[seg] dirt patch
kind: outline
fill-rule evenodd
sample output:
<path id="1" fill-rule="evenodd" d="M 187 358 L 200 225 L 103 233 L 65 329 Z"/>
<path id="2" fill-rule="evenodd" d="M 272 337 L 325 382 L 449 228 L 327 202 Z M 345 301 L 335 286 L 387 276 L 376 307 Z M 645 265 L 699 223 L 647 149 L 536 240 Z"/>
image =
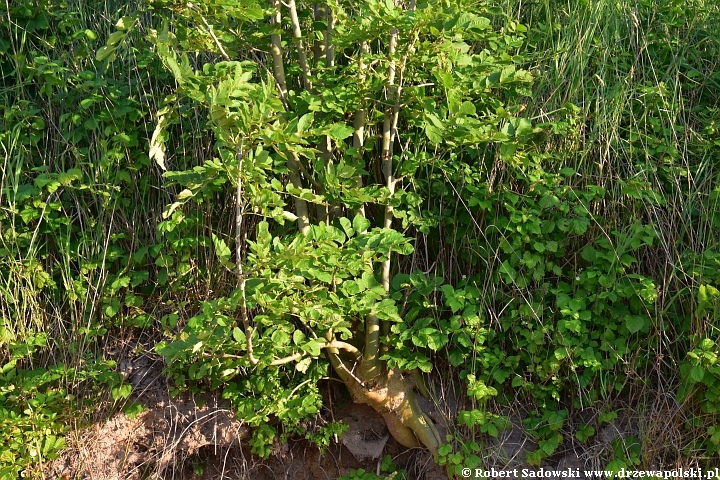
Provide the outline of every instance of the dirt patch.
<path id="1" fill-rule="evenodd" d="M 237 419 L 229 405 L 215 395 L 170 397 L 166 379 L 162 374 L 163 360 L 145 350 L 140 354 L 130 353 L 138 349 L 131 345 L 118 360 L 118 370 L 133 387 L 133 396 L 128 400 L 143 405 L 143 411 L 135 416 L 118 413 L 67 439 L 68 447 L 59 459 L 44 465 L 45 478 L 94 480 L 187 479 L 269 479 L 309 480 L 334 479 L 361 468 L 371 472 L 378 472 L 383 456 L 390 455 L 397 466 L 406 470 L 411 478 L 441 479 L 447 477 L 426 451 L 405 449 L 392 439 L 382 417 L 370 407 L 345 401 L 335 405 L 334 416 L 348 425 L 348 430 L 325 452 L 306 441 L 293 441 L 276 445 L 270 458 L 262 459 L 251 454 L 248 443 L 252 431 L 241 421 Z M 326 394 L 341 397 L 339 392 Z"/>
<path id="2" fill-rule="evenodd" d="M 165 478 L 166 472 L 173 473 L 179 465 L 184 468 L 187 460 L 197 456 L 206 447 L 212 447 L 215 452 L 222 449 L 226 450 L 236 444 L 241 445 L 248 436 L 248 428 L 235 418 L 232 412 L 214 397 L 204 397 L 200 399 L 186 398 L 160 402 L 132 418 L 122 413 L 117 414 L 104 423 L 94 425 L 79 436 L 69 441 L 69 446 L 61 459 L 52 463 L 46 471 L 55 478 L 84 478 L 96 480 L 112 480 L 150 478 Z M 198 465 L 190 465 L 194 470 Z"/>
<path id="3" fill-rule="evenodd" d="M 381 417 L 369 407 L 354 405 L 338 412 L 339 417 L 348 422 L 350 428 L 337 444 L 324 452 L 305 441 L 293 441 L 277 446 L 270 459 L 262 459 L 250 454 L 247 441 L 251 432 L 229 409 L 212 397 L 204 397 L 198 400 L 187 398 L 160 403 L 131 418 L 120 412 L 104 423 L 95 425 L 69 441 L 69 447 L 60 458 L 45 467 L 46 478 L 109 480 L 172 479 L 246 479 L 331 480 L 360 468 L 377 473 L 383 456 L 391 455 L 398 466 L 414 473 L 411 478 L 441 479 L 446 477 L 425 451 L 405 449 L 390 438 Z"/>
<path id="4" fill-rule="evenodd" d="M 341 437 L 342 442 L 359 461 L 371 460 L 375 460 L 382 457 L 385 447 L 390 437 L 389 433 L 382 417 L 375 412 L 371 407 L 363 404 L 359 404 L 350 409 L 346 409 L 341 412 L 340 418 L 348 427 L 347 431 Z"/>

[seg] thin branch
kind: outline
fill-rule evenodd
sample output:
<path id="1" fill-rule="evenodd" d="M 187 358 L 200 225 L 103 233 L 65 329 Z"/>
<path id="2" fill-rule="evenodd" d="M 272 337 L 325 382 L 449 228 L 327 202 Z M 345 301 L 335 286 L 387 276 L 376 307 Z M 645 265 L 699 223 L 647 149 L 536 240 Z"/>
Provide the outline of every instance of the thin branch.
<path id="1" fill-rule="evenodd" d="M 213 31 L 212 27 L 196 6 L 190 2 L 186 5 L 192 10 L 199 16 L 206 27 L 209 33 L 218 47 L 224 59 L 229 62 L 231 59 L 224 49 L 218 38 Z"/>
<path id="2" fill-rule="evenodd" d="M 353 123 L 353 146 L 356 151 L 360 152 L 364 144 L 364 138 L 366 122 L 366 116 L 365 101 L 364 98 L 354 114 Z M 367 41 L 362 41 L 358 55 L 358 64 L 359 76 L 358 81 L 359 85 L 363 86 L 366 76 L 366 66 L 364 62 L 364 55 L 370 52 L 369 46 Z M 356 184 L 359 189 L 363 187 L 362 174 L 356 177 Z M 365 217 L 365 207 L 363 203 L 358 209 L 356 213 Z"/>
<path id="3" fill-rule="evenodd" d="M 338 350 L 344 350 L 354 355 L 357 360 L 361 356 L 361 352 L 350 343 L 334 340 L 330 342 L 320 344 L 319 347 L 322 350 L 333 350 L 337 353 Z M 280 366 L 300 359 L 305 355 L 299 352 L 282 358 L 273 360 L 269 365 L 272 366 Z M 216 356 L 220 358 L 225 358 L 242 359 L 246 357 L 242 356 L 229 354 L 216 355 L 205 352 L 203 356 Z M 256 359 L 250 362 L 254 365 L 256 365 L 260 362 Z"/>
<path id="4" fill-rule="evenodd" d="M 417 37 L 416 35 L 401 62 L 399 70 L 400 81 L 395 86 L 395 77 L 398 70 L 395 61 L 391 59 L 388 78 L 388 86 L 394 93 L 394 106 L 385 110 L 383 128 L 382 159 L 382 170 L 391 198 L 395 192 L 396 180 L 394 176 L 392 161 L 393 147 L 399 119 L 400 105 L 403 79 L 408 57 L 413 52 Z M 385 291 L 389 293 L 390 283 L 390 253 L 387 260 L 383 262 L 381 278 Z M 393 217 L 393 207 L 388 204 L 385 209 L 384 228 L 391 228 Z M 389 54 L 392 57 L 396 50 L 398 29 L 393 28 L 390 39 Z M 411 0 L 408 8 L 411 12 L 416 6 L 416 0 Z"/>
<path id="5" fill-rule="evenodd" d="M 376 315 L 368 314 L 365 319 L 365 344 L 364 355 L 360 365 L 360 373 L 362 378 L 369 381 L 377 377 L 380 373 L 380 337 L 381 323 Z M 392 164 L 392 151 L 391 134 L 393 107 L 388 107 L 385 112 L 383 125 L 381 159 L 382 171 L 391 196 L 393 195 L 395 183 L 393 179 Z M 390 61 L 388 76 L 388 88 L 392 88 L 395 82 L 396 70 L 396 64 L 393 58 L 396 50 L 398 33 L 398 29 L 393 27 L 391 31 L 388 49 L 388 54 Z M 390 278 L 390 254 L 388 258 L 382 265 L 382 282 L 384 290 L 389 293 Z M 392 221 L 392 206 L 387 204 L 384 215 L 384 228 L 390 228 Z"/>
<path id="6" fill-rule="evenodd" d="M 333 341 L 331 342 L 322 344 L 318 347 L 321 349 L 331 349 L 336 351 L 340 349 L 347 351 L 355 355 L 356 358 L 359 358 L 360 354 L 359 350 L 351 344 L 340 341 Z M 279 366 L 298 360 L 304 356 L 303 352 L 294 354 L 280 359 L 273 360 L 270 364 L 272 366 Z"/>
<path id="7" fill-rule="evenodd" d="M 246 292 L 246 278 L 243 271 L 242 264 L 242 247 L 244 243 L 243 232 L 243 222 L 244 210 L 243 193 L 242 170 L 244 156 L 243 147 L 243 141 L 236 149 L 236 155 L 238 162 L 238 175 L 236 195 L 236 232 L 235 236 L 236 252 L 236 273 L 241 294 L 240 314 L 244 329 L 246 338 L 246 346 L 248 358 L 251 364 L 257 365 L 258 361 L 254 356 L 253 352 L 252 337 L 254 330 L 250 325 L 247 311 Z"/>
<path id="8" fill-rule="evenodd" d="M 390 60 L 388 72 L 387 88 L 394 97 L 392 106 L 388 106 L 384 113 L 381 154 L 381 164 L 386 186 L 388 188 L 390 197 L 394 195 L 396 183 L 393 170 L 393 144 L 397 127 L 400 106 L 401 86 L 396 84 L 396 76 L 398 72 L 398 67 L 394 59 L 398 40 L 398 29 L 394 27 L 391 30 L 388 48 L 388 56 Z M 380 372 L 380 365 L 379 358 L 381 354 L 380 334 L 385 335 L 389 333 L 389 323 L 380 321 L 375 315 L 367 315 L 365 322 L 365 353 L 361 363 L 361 373 L 365 374 L 362 378 L 375 378 Z M 390 278 L 391 256 L 389 251 L 387 258 L 381 265 L 381 279 L 384 290 L 389 293 L 390 287 Z M 385 208 L 383 224 L 385 228 L 392 228 L 393 208 L 389 203 Z M 399 69 L 401 79 L 405 68 L 408 55 L 413 46 L 403 58 Z M 408 9 L 414 10 L 416 0 L 412 0 Z"/>
<path id="9" fill-rule="evenodd" d="M 320 61 L 326 58 L 326 42 L 320 40 L 316 38 L 314 42 L 313 49 L 313 65 L 317 68 Z M 315 22 L 324 20 L 327 16 L 327 8 L 325 5 L 316 3 L 313 8 L 314 10 L 314 18 Z"/>
<path id="10" fill-rule="evenodd" d="M 324 38 L 326 46 L 326 66 L 330 67 L 334 66 L 335 62 L 335 48 L 332 42 L 332 36 L 334 31 L 335 21 L 335 17 L 332 8 L 328 8 L 327 15 L 327 29 L 324 33 Z"/>
<path id="11" fill-rule="evenodd" d="M 392 164 L 393 147 L 392 143 L 393 137 L 393 121 L 396 102 L 394 106 L 386 108 L 384 115 L 383 126 L 381 158 L 382 172 L 391 198 L 394 194 L 395 186 Z M 397 70 L 397 66 L 393 57 L 396 51 L 398 32 L 398 28 L 392 27 L 388 50 L 388 54 L 390 61 L 388 76 L 387 88 L 393 92 L 397 98 L 398 89 L 395 85 L 395 79 Z M 382 266 L 381 281 L 386 292 L 389 292 L 390 282 L 390 254 Z M 384 228 L 391 228 L 393 216 L 392 214 L 393 208 L 389 203 L 385 208 L 383 224 Z"/>
<path id="12" fill-rule="evenodd" d="M 392 151 L 395 140 L 399 118 L 401 96 L 404 79 L 404 74 L 406 67 L 408 56 L 414 52 L 414 46 L 418 39 L 416 34 L 402 59 L 399 71 L 399 80 L 395 88 L 395 100 L 392 110 L 392 122 L 390 126 L 390 137 L 388 147 L 388 158 L 384 158 L 383 167 L 388 189 L 391 197 L 394 195 L 396 185 L 398 181 L 392 168 Z M 385 291 L 389 293 L 390 281 L 390 262 L 391 254 L 388 252 L 388 259 L 383 263 L 382 270 L 382 280 Z M 385 228 L 390 228 L 392 224 L 392 213 L 393 207 L 387 204 L 385 212 L 384 224 Z M 384 337 L 390 333 L 390 324 L 384 321 L 381 325 L 381 333 Z M 415 0 L 411 0 L 409 10 L 415 10 Z M 387 115 L 384 120 L 387 121 Z"/>
<path id="13" fill-rule="evenodd" d="M 315 39 L 313 50 L 313 63 L 316 69 L 321 60 L 325 60 L 325 67 L 330 66 L 331 59 L 326 53 L 332 52 L 334 62 L 334 48 L 332 51 L 330 45 L 331 37 L 327 30 L 323 34 L 323 40 Z M 321 153 L 326 171 L 332 162 L 332 145 L 330 136 L 326 135 L 320 141 L 317 148 Z M 333 212 L 336 210 L 336 206 L 330 207 L 326 205 L 316 205 L 318 223 L 327 222 L 329 225 Z M 314 4 L 314 20 L 319 21 L 328 19 L 328 7 L 321 4 Z M 316 188 L 320 194 L 324 193 L 324 188 L 318 184 Z"/>

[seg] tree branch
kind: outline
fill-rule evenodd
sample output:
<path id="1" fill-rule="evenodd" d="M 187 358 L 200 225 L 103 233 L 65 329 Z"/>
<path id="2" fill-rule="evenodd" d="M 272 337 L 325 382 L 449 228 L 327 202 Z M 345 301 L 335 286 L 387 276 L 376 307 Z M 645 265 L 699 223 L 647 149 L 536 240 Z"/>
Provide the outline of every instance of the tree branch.
<path id="1" fill-rule="evenodd" d="M 218 38 L 214 33 L 212 27 L 196 6 L 190 2 L 188 2 L 187 5 L 190 9 L 196 12 L 196 13 L 201 19 L 215 43 L 219 49 L 224 59 L 229 62 L 231 60 L 229 56 L 224 49 Z"/>
<path id="2" fill-rule="evenodd" d="M 393 57 L 396 51 L 398 38 L 398 28 L 392 27 L 388 48 L 388 54 L 390 61 L 388 72 L 387 88 L 394 97 L 393 103 L 386 108 L 384 114 L 382 138 L 381 163 L 384 179 L 391 198 L 394 194 L 396 183 L 393 170 L 393 144 L 399 116 L 401 85 L 396 85 L 397 65 Z M 380 364 L 379 359 L 381 347 L 380 342 L 380 334 L 385 335 L 389 333 L 389 324 L 379 321 L 375 315 L 368 315 L 366 319 L 365 346 L 365 354 L 363 358 L 361 372 L 374 379 L 380 372 Z M 381 279 L 384 290 L 389 294 L 390 284 L 391 255 L 389 251 L 387 258 L 381 265 Z M 389 203 L 385 208 L 383 224 L 385 228 L 392 228 L 393 208 Z M 399 71 L 401 79 L 407 62 L 408 54 L 403 57 Z M 416 0 L 412 0 L 408 9 L 414 10 Z"/>
<path id="3" fill-rule="evenodd" d="M 393 106 L 386 108 L 384 114 L 382 139 L 381 162 L 382 170 L 387 189 L 388 188 L 390 197 L 394 196 L 395 185 L 393 173 L 392 162 L 393 147 L 392 142 L 393 138 L 392 131 L 395 107 L 396 101 Z M 398 91 L 395 85 L 395 80 L 397 68 L 396 62 L 393 58 L 396 50 L 398 33 L 398 29 L 393 27 L 391 31 L 388 52 L 390 59 L 387 88 L 394 93 L 396 98 Z M 390 254 L 388 254 L 387 260 L 383 262 L 381 272 L 381 281 L 386 292 L 389 292 L 390 282 Z M 385 206 L 383 228 L 391 228 L 392 224 L 393 214 L 392 216 L 393 207 L 389 204 Z"/>
<path id="4" fill-rule="evenodd" d="M 294 202 L 297 218 L 298 216 L 297 222 L 298 228 L 304 236 L 309 232 L 310 225 L 308 213 L 307 202 L 300 198 L 294 196 Z M 290 152 L 290 156 L 287 157 L 287 166 L 289 171 L 288 176 L 293 186 L 299 189 L 303 188 L 302 182 L 299 171 L 299 159 L 294 152 Z"/>
<path id="5" fill-rule="evenodd" d="M 236 232 L 235 236 L 236 256 L 236 273 L 241 294 L 240 314 L 244 329 L 246 338 L 246 346 L 248 358 L 251 364 L 257 365 L 258 361 L 253 355 L 252 335 L 255 330 L 251 328 L 247 312 L 246 291 L 246 279 L 243 272 L 242 261 L 243 229 L 244 203 L 242 199 L 243 193 L 242 170 L 244 156 L 242 140 L 241 143 L 236 149 L 236 157 L 238 161 L 238 175 L 236 195 L 236 215 L 235 222 Z"/>
<path id="6" fill-rule="evenodd" d="M 281 44 L 281 37 L 279 33 L 273 33 L 271 36 L 271 43 L 270 50 L 273 63 L 273 73 L 281 100 L 286 110 L 289 108 L 287 101 L 287 86 L 286 82 Z M 295 212 L 298 218 L 297 221 L 298 229 L 305 235 L 309 230 L 309 220 L 307 207 L 307 203 L 303 200 L 298 198 L 294 198 Z M 287 158 L 286 164 L 289 170 L 288 177 L 293 186 L 297 188 L 302 188 L 302 181 L 299 172 L 299 161 L 293 151 Z M 280 0 L 273 0 L 273 6 L 276 10 L 272 18 L 273 27 L 277 30 L 280 28 L 282 21 Z"/>
<path id="7" fill-rule="evenodd" d="M 336 351 L 340 349 L 347 351 L 355 355 L 357 359 L 360 355 L 359 349 L 348 343 L 334 340 L 330 342 L 321 344 L 318 348 L 323 349 L 331 349 Z M 296 353 L 280 359 L 273 360 L 270 364 L 272 366 L 279 366 L 298 360 L 305 355 L 302 353 Z"/>
<path id="8" fill-rule="evenodd" d="M 359 152 L 364 145 L 364 139 L 366 120 L 366 115 L 365 100 L 363 99 L 354 114 L 353 121 L 353 148 Z M 359 76 L 358 81 L 361 86 L 364 84 L 366 76 L 365 72 L 367 68 L 362 57 L 370 51 L 367 41 L 362 41 L 358 55 L 358 64 Z M 356 180 L 356 184 L 359 189 L 363 187 L 362 175 L 357 175 Z M 365 217 L 365 208 L 363 203 L 359 208 L 356 213 Z"/>

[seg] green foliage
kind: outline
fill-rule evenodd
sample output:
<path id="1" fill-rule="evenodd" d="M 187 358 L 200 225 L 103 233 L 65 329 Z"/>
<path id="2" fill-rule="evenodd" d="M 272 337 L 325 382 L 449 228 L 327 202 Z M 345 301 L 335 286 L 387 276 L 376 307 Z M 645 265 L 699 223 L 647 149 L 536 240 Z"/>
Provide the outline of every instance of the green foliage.
<path id="1" fill-rule="evenodd" d="M 339 480 L 399 480 L 408 478 L 407 472 L 397 467 L 392 461 L 391 456 L 384 456 L 380 464 L 380 475 L 371 472 L 367 472 L 363 469 L 359 469 L 337 478 Z"/>
<path id="2" fill-rule="evenodd" d="M 333 340 L 346 343 L 339 356 L 350 363 L 365 349 L 364 318 L 375 315 L 384 324 L 379 358 L 387 368 L 433 374 L 440 364 L 462 380 L 470 405 L 458 415 L 458 429 L 438 451 L 438 461 L 453 472 L 480 464 L 481 444 L 510 426 L 498 408 L 522 399 L 525 425 L 539 448 L 527 460 L 539 466 L 569 441 L 592 442 L 599 424 L 584 424 L 571 433 L 573 413 L 658 388 L 644 378 L 663 378 L 692 421 L 675 429 L 686 436 L 670 442 L 688 455 L 713 456 L 720 451 L 719 255 L 717 100 L 720 95 L 718 5 L 701 1 L 576 2 L 428 2 L 407 10 L 390 2 L 322 3 L 331 16 L 316 17 L 315 4 L 297 2 L 300 37 L 294 37 L 284 4 L 279 25 L 270 22 L 275 9 L 256 2 L 179 2 L 172 0 L 79 7 L 73 3 L 24 0 L 8 4 L 8 19 L 0 27 L 0 147 L 0 402 L 1 476 L 15 477 L 57 454 L 74 409 L 121 402 L 132 393 L 112 364 L 98 358 L 99 346 L 120 332 L 154 333 L 176 390 L 220 389 L 242 419 L 255 428 L 250 446 L 260 455 L 270 455 L 274 443 L 296 434 L 325 447 L 343 425 L 309 426 L 322 409 L 321 380 L 332 374 L 326 356 Z M 609 470 L 643 465 L 642 439 L 630 437 L 611 445 Z M 396 114 L 389 157 L 396 182 L 391 189 L 382 172 L 384 120 Z M 286 79 L 278 78 L 267 50 L 279 34 Z M 308 204 L 309 233 L 298 233 L 299 201 Z M 377 267 L 392 257 L 389 293 Z M 244 223 L 233 232 L 238 182 Z M 387 50 L 393 30 L 399 39 L 394 54 Z M 364 141 L 354 139 L 362 111 Z M 300 62 L 300 45 L 309 61 L 307 72 Z M 383 474 L 402 475 L 387 464 Z M 612 407 L 598 422 L 611 421 Z M 356 471 L 354 479 L 377 476 Z M 291 181 L 294 165 L 301 182 Z"/>
<path id="3" fill-rule="evenodd" d="M 114 366 L 98 359 L 94 343 L 116 328 L 128 326 L 146 327 L 153 322 L 145 300 L 153 288 L 149 280 L 154 271 L 147 248 L 156 232 L 146 220 L 159 197 L 152 187 L 154 182 L 146 149 L 148 134 L 144 127 L 154 101 L 150 84 L 166 77 L 145 48 L 136 49 L 140 37 L 128 35 L 123 41 L 126 56 L 122 61 L 94 60 L 99 38 L 105 36 L 104 12 L 56 2 L 28 0 L 10 4 L 0 31 L 0 75 L 3 88 L 0 103 L 0 144 L 3 154 L 0 167 L 0 385 L 2 457 L 0 461 L 0 477 L 35 476 L 34 465 L 54 458 L 64 445 L 63 436 L 71 425 L 80 425 L 85 407 L 95 408 L 108 395 L 97 392 L 100 387 L 111 390 L 110 397 L 115 401 L 128 396 L 130 385 L 122 385 Z M 124 4 L 113 10 L 120 15 L 134 6 Z M 132 79 L 118 72 L 136 70 Z"/>
<path id="4" fill-rule="evenodd" d="M 179 336 L 158 345 L 157 350 L 167 358 L 171 377 L 179 388 L 194 388 L 206 382 L 212 389 L 224 385 L 224 396 L 232 401 L 240 417 L 255 427 L 279 420 L 285 433 L 299 430 L 302 421 L 317 413 L 320 399 L 315 382 L 329 372 L 323 353 L 333 338 L 350 343 L 349 352 L 363 350 L 363 320 L 370 315 L 387 324 L 394 335 L 384 336 L 381 359 L 390 369 L 432 371 L 431 353 L 442 351 L 456 335 L 459 343 L 457 359 L 471 346 L 480 320 L 465 328 L 457 315 L 448 321 L 419 316 L 418 307 L 401 315 L 397 308 L 408 288 L 427 282 L 419 272 L 398 275 L 390 297 L 374 270 L 393 255 L 409 255 L 413 250 L 408 237 L 393 228 L 372 228 L 382 222 L 376 217 L 350 214 L 355 208 L 387 208 L 401 228 L 429 232 L 439 224 L 438 203 L 423 204 L 433 189 L 439 189 L 463 159 L 477 159 L 488 145 L 498 144 L 503 159 L 514 163 L 516 150 L 536 133 L 515 102 L 529 94 L 530 76 L 510 53 L 522 44 L 523 27 L 511 22 L 496 28 L 481 8 L 460 14 L 428 4 L 409 12 L 368 1 L 360 14 L 335 4 L 332 44 L 364 64 L 379 63 L 383 67 L 366 70 L 358 80 L 356 61 L 339 61 L 331 65 L 318 57 L 310 79 L 290 62 L 286 74 L 299 76 L 306 88 L 285 90 L 279 72 L 270 77 L 262 61 L 230 60 L 246 41 L 261 47 L 273 42 L 272 32 L 243 14 L 247 6 L 237 7 L 237 16 L 205 5 L 183 9 L 176 21 L 150 33 L 158 55 L 179 86 L 164 102 L 151 143 L 151 155 L 162 168 L 167 168 L 165 145 L 172 140 L 167 131 L 189 105 L 201 105 L 215 138 L 218 157 L 187 170 L 168 170 L 163 176 L 184 188 L 166 210 L 160 230 L 168 235 L 184 235 L 190 205 L 217 202 L 217 195 L 229 197 L 239 183 L 243 191 L 241 210 L 264 218 L 250 236 L 246 259 L 233 258 L 223 231 L 210 234 L 219 263 L 228 269 L 242 267 L 243 283 L 229 295 L 203 304 L 201 314 L 190 319 Z M 391 73 L 400 62 L 406 85 L 398 94 L 398 141 L 405 148 L 391 159 L 408 183 L 396 192 L 371 173 L 380 139 L 370 134 L 360 144 L 348 141 L 354 131 L 346 118 L 363 110 L 367 131 L 381 129 L 385 115 L 382 100 Z M 383 51 L 358 52 L 359 43 L 385 39 L 392 25 L 403 40 L 389 59 Z M 296 209 L 299 201 L 332 216 L 309 214 L 310 229 L 302 234 L 288 229 L 286 222 L 305 214 Z M 463 373 L 478 400 L 496 394 L 473 370 Z M 224 60 L 197 65 L 186 52 L 199 50 L 217 52 Z M 256 452 L 268 453 L 271 436 L 263 433 L 253 443 Z M 186 19 L 200 19 L 207 31 L 191 36 Z M 216 32 L 241 27 L 244 36 L 218 38 Z M 246 309 L 252 313 L 251 328 L 234 319 Z M 292 168 L 299 168 L 306 186 L 292 180 Z M 300 22 L 305 29 L 323 29 L 325 24 Z M 420 295 L 426 297 L 435 291 L 425 285 Z M 317 147 L 325 142 L 330 156 Z M 478 319 L 478 304 L 471 315 Z"/>
<path id="5" fill-rule="evenodd" d="M 710 420 L 702 437 L 704 441 L 701 447 L 715 453 L 720 452 L 720 432 L 718 420 L 718 414 L 720 410 L 720 365 L 718 361 L 718 348 L 715 340 L 706 337 L 701 340 L 697 346 L 687 353 L 687 358 L 680 366 L 680 370 L 683 380 L 683 384 L 678 392 L 678 401 L 686 401 L 692 395 L 697 399 L 700 412 Z M 707 298 L 708 292 L 716 292 L 709 294 L 713 300 L 717 299 L 717 290 L 710 286 L 702 286 L 699 289 L 700 304 L 699 311 L 707 305 Z"/>
<path id="6" fill-rule="evenodd" d="M 480 467 L 482 463 L 480 455 L 481 451 L 480 445 L 475 441 L 468 441 L 459 436 L 448 435 L 447 439 L 448 443 L 441 446 L 436 459 L 439 465 L 445 466 L 450 475 L 462 475 L 463 470 L 467 468 L 474 469 Z M 459 444 L 459 448 L 454 448 L 452 443 Z"/>
<path id="7" fill-rule="evenodd" d="M 0 475 L 4 478 L 17 477 L 36 462 L 50 460 L 57 457 L 57 452 L 65 446 L 65 440 L 61 437 L 67 430 L 65 419 L 73 405 L 72 396 L 58 386 L 58 380 L 68 373 L 61 367 L 30 369 L 20 369 L 16 367 L 18 360 L 22 359 L 28 352 L 20 353 L 16 350 L 11 361 L 4 364 L 0 370 L 0 440 L 5 447 L 0 455 Z"/>
<path id="8" fill-rule="evenodd" d="M 96 385 L 112 388 L 120 384 L 119 375 L 112 370 L 113 365 L 98 363 L 91 365 L 80 371 L 60 365 L 46 367 L 28 368 L 25 363 L 40 349 L 47 346 L 47 338 L 41 334 L 35 337 L 26 337 L 27 343 L 14 346 L 9 360 L 0 369 L 0 440 L 5 447 L 0 454 L 0 474 L 5 478 L 32 477 L 35 464 L 54 460 L 65 446 L 64 435 L 76 417 L 76 411 L 81 405 L 62 383 L 67 377 L 81 381 L 94 377 L 95 382 L 86 389 L 86 399 L 91 399 L 91 392 Z"/>

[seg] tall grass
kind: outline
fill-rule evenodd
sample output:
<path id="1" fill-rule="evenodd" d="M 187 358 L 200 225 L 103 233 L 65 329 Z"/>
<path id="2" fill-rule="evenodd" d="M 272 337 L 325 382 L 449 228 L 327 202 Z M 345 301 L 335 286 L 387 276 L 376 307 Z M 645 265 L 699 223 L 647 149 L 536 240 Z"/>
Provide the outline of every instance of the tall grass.
<path id="1" fill-rule="evenodd" d="M 602 208 L 593 212 L 604 226 L 600 235 L 609 236 L 612 230 L 624 230 L 637 220 L 653 226 L 658 240 L 654 247 L 644 248 L 634 271 L 656 279 L 660 295 L 652 311 L 655 327 L 640 358 L 649 358 L 654 371 L 640 368 L 632 393 L 643 400 L 635 405 L 646 424 L 665 423 L 665 429 L 649 429 L 658 437 L 646 439 L 647 465 L 652 463 L 650 451 L 657 452 L 659 444 L 696 453 L 697 434 L 708 435 L 704 429 L 687 429 L 686 419 L 699 415 L 705 427 L 718 421 L 704 408 L 682 396 L 682 383 L 687 380 L 687 372 L 679 368 L 700 338 L 718 339 L 718 317 L 698 314 L 698 285 L 716 284 L 720 278 L 714 255 L 720 242 L 717 219 L 717 194 L 718 166 L 717 117 L 720 92 L 720 6 L 714 1 L 559 1 L 504 1 L 503 10 L 531 28 L 526 41 L 536 79 L 533 101 L 528 104 L 527 115 L 539 122 L 556 122 L 569 103 L 577 106 L 574 135 L 555 138 L 542 146 L 552 159 L 577 171 L 577 187 L 600 184 L 610 193 Z M 676 398 L 677 404 L 670 401 L 664 414 L 652 408 L 661 397 Z M 660 417 L 674 411 L 676 420 Z"/>
<path id="2" fill-rule="evenodd" d="M 2 16 L 13 20 L 0 26 L 3 54 L 0 63 L 0 146 L 0 331 L 0 396 L 3 402 L 0 442 L 6 450 L 0 458 L 0 478 L 11 478 L 31 465 L 53 457 L 61 443 L 47 442 L 47 432 L 63 433 L 70 424 L 81 425 L 92 415 L 101 399 L 112 399 L 98 387 L 114 387 L 121 381 L 107 355 L 108 348 L 116 348 L 127 318 L 124 311 L 117 319 L 108 310 L 122 293 L 118 288 L 107 288 L 130 266 L 132 253 L 138 246 L 155 244 L 160 209 L 170 201 L 170 195 L 154 186 L 160 184 L 159 173 L 150 167 L 145 147 L 152 131 L 151 116 L 163 94 L 157 66 L 152 64 L 141 34 L 128 39 L 123 60 L 108 65 L 94 60 L 98 44 L 114 31 L 118 17 L 137 11 L 138 3 L 69 1 L 60 8 L 52 2 L 11 2 Z M 68 414 L 90 400 L 90 409 Z M 41 398 L 28 411 L 27 398 Z"/>

